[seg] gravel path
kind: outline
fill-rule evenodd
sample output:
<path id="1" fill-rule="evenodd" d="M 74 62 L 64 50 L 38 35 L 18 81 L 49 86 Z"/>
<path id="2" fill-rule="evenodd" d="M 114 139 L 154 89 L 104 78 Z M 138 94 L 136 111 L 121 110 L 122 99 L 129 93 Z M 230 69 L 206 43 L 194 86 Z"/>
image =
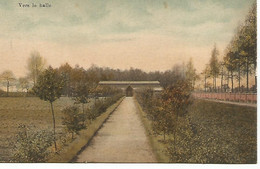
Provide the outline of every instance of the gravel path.
<path id="1" fill-rule="evenodd" d="M 253 103 L 249 103 L 237 102 L 226 101 L 211 99 L 204 99 L 204 100 L 216 102 L 230 104 L 241 106 L 255 107 L 256 109 L 257 105 L 258 104 Z"/>
<path id="2" fill-rule="evenodd" d="M 76 162 L 156 162 L 156 160 L 148 141 L 148 139 L 145 134 L 145 130 L 140 118 L 138 114 L 139 113 L 137 108 L 132 97 L 126 97 L 121 103 L 115 112 L 111 115 L 107 121 L 94 137 L 86 149 L 82 153 L 78 155 Z"/>

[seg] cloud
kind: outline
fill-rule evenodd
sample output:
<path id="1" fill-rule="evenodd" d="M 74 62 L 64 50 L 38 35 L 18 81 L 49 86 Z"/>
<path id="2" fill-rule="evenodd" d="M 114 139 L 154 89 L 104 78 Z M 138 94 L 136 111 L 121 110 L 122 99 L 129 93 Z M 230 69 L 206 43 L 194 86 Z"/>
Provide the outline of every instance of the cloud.
<path id="1" fill-rule="evenodd" d="M 128 68 L 129 66 L 143 68 L 147 70 L 162 69 L 168 69 L 176 62 L 186 61 L 189 57 L 202 58 L 201 64 L 206 63 L 210 55 L 210 50 L 215 42 L 221 50 L 229 42 L 239 21 L 243 22 L 245 16 L 251 4 L 255 0 L 241 0 L 237 1 L 231 0 L 166 0 L 162 1 L 148 0 L 64 0 L 45 0 L 53 5 L 48 9 L 21 9 L 18 5 L 19 0 L 9 0 L 7 1 L 0 1 L 0 9 L 1 19 L 0 35 L 1 57 L 10 61 L 11 65 L 18 61 L 26 60 L 31 50 L 35 49 L 40 51 L 49 61 L 55 65 L 68 61 L 73 64 L 80 63 L 87 65 L 92 63 L 123 68 Z M 12 53 L 10 49 L 11 44 L 17 48 L 18 53 Z M 26 0 L 26 2 L 32 2 L 37 3 L 42 0 Z M 0 71 L 9 67 L 1 65 Z M 114 60 L 118 60 L 119 62 L 113 63 Z M 194 58 L 195 62 L 199 60 Z M 20 66 L 20 69 L 25 69 Z"/>

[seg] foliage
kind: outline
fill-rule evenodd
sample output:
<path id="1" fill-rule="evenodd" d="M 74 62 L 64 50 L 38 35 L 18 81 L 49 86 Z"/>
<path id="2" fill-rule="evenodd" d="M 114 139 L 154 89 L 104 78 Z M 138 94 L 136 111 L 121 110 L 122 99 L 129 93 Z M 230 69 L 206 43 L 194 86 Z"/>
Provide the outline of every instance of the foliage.
<path id="1" fill-rule="evenodd" d="M 49 68 L 42 72 L 39 76 L 36 84 L 33 88 L 34 93 L 41 99 L 47 101 L 48 101 L 51 103 L 53 102 L 60 97 L 61 97 L 63 86 L 64 85 L 63 80 L 56 70 L 51 67 L 49 67 Z"/>
<path id="2" fill-rule="evenodd" d="M 152 95 L 152 90 L 147 89 L 140 93 L 138 93 L 137 98 L 147 113 L 147 118 L 152 121 L 152 129 L 154 134 L 158 135 L 163 134 L 164 138 L 164 142 L 166 143 L 166 139 L 165 135 L 169 136 L 168 142 L 170 143 L 170 147 L 167 148 L 168 156 L 169 154 L 171 160 L 175 162 L 179 162 L 181 156 L 186 156 L 187 153 L 180 149 L 181 147 L 186 150 L 190 150 L 189 144 L 191 141 L 192 135 L 188 115 L 188 109 L 192 102 L 192 100 L 190 97 L 192 89 L 191 83 L 188 81 L 178 81 L 178 82 L 166 88 L 163 92 L 160 97 L 156 97 Z"/>
<path id="3" fill-rule="evenodd" d="M 148 88 L 146 89 L 145 89 L 139 93 L 138 94 L 138 100 L 141 101 L 141 104 L 146 112 L 147 112 L 147 118 L 152 121 L 152 125 L 153 133 L 157 135 L 163 134 L 164 138 L 164 142 L 166 134 L 170 134 L 170 131 L 172 131 L 173 125 L 173 119 L 170 110 L 169 105 L 165 104 L 164 103 L 161 98 L 154 97 L 153 90 Z"/>
<path id="4" fill-rule="evenodd" d="M 186 115 L 186 116 L 178 118 L 178 130 L 176 131 L 176 135 L 172 138 L 169 139 L 169 142 L 166 149 L 166 153 L 168 154 L 170 161 L 171 162 L 179 163 L 192 162 L 191 160 L 194 155 L 196 152 L 193 151 L 193 147 L 192 147 L 195 135 L 193 129 L 192 131 L 192 126 L 188 115 Z"/>
<path id="5" fill-rule="evenodd" d="M 62 111 L 64 115 L 64 117 L 62 119 L 62 124 L 65 125 L 66 125 L 67 131 L 72 134 L 72 138 L 73 140 L 73 135 L 74 133 L 79 134 L 79 131 L 86 128 L 86 123 L 85 125 L 86 118 L 86 114 L 82 113 L 79 112 L 79 108 L 76 106 L 69 106 L 65 108 Z"/>
<path id="6" fill-rule="evenodd" d="M 245 106 L 237 106 L 229 104 L 218 103 L 202 100 L 194 100 L 188 107 L 185 114 L 184 113 L 178 117 L 178 128 L 175 137 L 173 134 L 169 134 L 165 142 L 157 142 L 156 152 L 164 152 L 169 158 L 169 162 L 194 163 L 237 163 L 241 164 L 246 163 L 256 163 L 257 157 L 257 127 L 256 108 L 253 108 Z M 137 99 L 145 111 L 149 121 L 152 122 L 153 119 L 149 118 L 151 113 L 146 110 L 143 105 L 141 95 L 139 92 Z M 163 139 L 161 135 L 150 135 L 149 136 L 157 140 Z M 154 101 L 149 104 L 155 105 L 154 108 L 158 107 Z M 151 127 L 150 126 L 149 133 L 155 128 Z M 159 101 L 157 105 L 161 105 Z M 174 125 L 175 123 L 175 117 L 174 119 Z"/>
<path id="7" fill-rule="evenodd" d="M 73 68 L 67 63 L 65 64 L 60 66 L 58 69 L 59 74 L 62 76 L 64 82 L 64 86 L 63 89 L 62 94 L 68 96 L 72 96 L 71 81 L 71 76 Z"/>
<path id="8" fill-rule="evenodd" d="M 78 84 L 74 89 L 73 93 L 75 102 L 76 104 L 80 104 L 81 102 L 83 111 L 84 114 L 84 104 L 88 103 L 89 101 L 89 92 L 90 88 L 89 90 L 87 83 L 86 83 L 80 82 L 82 83 L 78 83 Z"/>
<path id="9" fill-rule="evenodd" d="M 108 107 L 117 102 L 123 95 L 120 93 L 118 93 L 111 97 L 105 98 L 100 98 L 100 100 L 95 101 L 94 105 L 90 108 L 87 109 L 85 113 L 87 117 L 88 120 L 92 121 L 94 120 L 99 116 L 106 111 Z"/>
<path id="10" fill-rule="evenodd" d="M 0 131 L 0 162 L 8 162 L 11 158 L 12 153 L 11 151 L 14 145 L 15 144 L 9 144 L 9 141 L 15 142 L 15 136 L 18 132 L 18 124 L 24 124 L 27 126 L 38 126 L 36 127 L 30 127 L 30 132 L 41 130 L 51 130 L 53 126 L 52 119 L 52 115 L 51 117 L 49 103 L 42 100 L 36 97 L 20 97 L 25 94 L 20 92 L 21 96 L 17 97 L 0 97 Z M 67 97 L 63 97 L 57 100 L 56 100 L 54 105 L 56 122 L 56 134 L 58 151 L 62 146 L 61 142 L 59 141 L 61 137 L 66 138 L 69 142 L 71 135 L 66 132 L 65 127 L 62 123 L 63 112 L 62 114 L 61 110 L 66 106 L 73 105 L 74 101 Z M 12 93 L 10 93 L 10 96 L 13 96 Z"/>
<path id="11" fill-rule="evenodd" d="M 30 132 L 30 131 L 26 125 L 20 125 L 19 127 L 20 131 L 18 133 L 16 137 L 16 141 L 14 150 L 13 155 L 13 161 L 16 162 L 24 162 L 28 163 L 37 162 L 45 162 L 50 152 L 48 149 L 51 145 L 52 141 L 52 136 L 51 132 L 43 130 L 42 131 L 38 131 Z"/>
<path id="12" fill-rule="evenodd" d="M 53 102 L 57 99 L 61 97 L 62 92 L 63 88 L 63 81 L 62 77 L 57 73 L 59 72 L 51 67 L 50 67 L 44 71 L 38 78 L 36 85 L 33 88 L 34 93 L 41 99 L 49 102 L 51 106 L 52 115 L 53 119 L 53 126 L 54 138 L 55 150 L 57 150 L 56 140 L 55 133 L 55 118 L 53 106 Z"/>
<path id="13" fill-rule="evenodd" d="M 254 90 L 256 93 L 256 85 L 257 81 L 256 77 L 257 59 L 257 40 L 256 7 L 256 3 L 253 3 L 252 7 L 251 7 L 247 16 L 244 22 L 238 26 L 230 42 L 227 46 L 224 55 L 223 63 L 228 72 L 229 73 L 225 73 L 226 79 L 231 79 L 232 85 L 232 93 L 233 91 L 233 79 L 236 78 L 238 82 L 238 87 L 240 92 L 241 80 L 242 76 L 246 76 L 246 83 L 247 93 L 249 90 L 249 77 L 254 71 L 255 75 L 255 79 Z M 210 60 L 210 65 L 209 63 L 211 69 L 210 73 L 213 79 L 213 87 L 216 92 L 216 78 L 219 72 L 217 56 L 218 55 L 218 51 L 215 46 L 212 51 L 212 56 Z M 225 77 L 222 77 L 222 81 L 223 79 Z M 225 84 L 228 85 L 230 84 Z"/>
<path id="14" fill-rule="evenodd" d="M 194 67 L 193 61 L 191 57 L 189 61 L 186 65 L 186 69 L 185 76 L 187 81 L 188 79 L 189 83 L 191 83 L 192 88 L 194 88 L 195 84 L 196 81 L 199 77 L 196 72 L 196 69 Z"/>

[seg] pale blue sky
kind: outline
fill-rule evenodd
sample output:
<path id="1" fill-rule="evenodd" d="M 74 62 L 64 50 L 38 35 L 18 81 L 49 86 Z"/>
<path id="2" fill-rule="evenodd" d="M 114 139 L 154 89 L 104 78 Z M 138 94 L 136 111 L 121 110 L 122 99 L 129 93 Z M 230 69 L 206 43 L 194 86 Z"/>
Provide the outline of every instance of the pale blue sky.
<path id="1" fill-rule="evenodd" d="M 63 63 L 68 62 L 74 65 L 77 63 L 84 67 L 88 67 L 92 64 L 124 69 L 131 67 L 142 68 L 147 71 L 152 70 L 164 70 L 169 69 L 176 63 L 180 63 L 189 59 L 189 57 L 193 57 L 199 71 L 208 60 L 212 48 L 215 42 L 222 52 L 234 33 L 235 28 L 243 21 L 250 7 L 254 0 L 139 0 L 7 0 L 0 0 L 0 51 L 1 63 L 0 72 L 6 69 L 12 69 L 17 76 L 21 76 L 26 73 L 26 60 L 29 56 L 32 50 L 37 50 L 47 59 L 48 63 L 54 66 L 58 66 Z M 51 3 L 52 7 L 44 9 L 40 8 L 19 8 L 18 2 L 31 3 L 47 2 Z M 8 65 L 3 62 L 7 61 Z"/>

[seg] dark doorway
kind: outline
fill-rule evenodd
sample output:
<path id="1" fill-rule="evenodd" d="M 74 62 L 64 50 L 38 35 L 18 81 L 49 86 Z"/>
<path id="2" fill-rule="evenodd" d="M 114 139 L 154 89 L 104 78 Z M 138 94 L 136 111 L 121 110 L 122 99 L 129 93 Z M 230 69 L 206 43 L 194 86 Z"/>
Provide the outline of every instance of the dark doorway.
<path id="1" fill-rule="evenodd" d="M 129 85 L 126 89 L 126 97 L 132 97 L 133 95 L 133 88 L 130 86 Z"/>

